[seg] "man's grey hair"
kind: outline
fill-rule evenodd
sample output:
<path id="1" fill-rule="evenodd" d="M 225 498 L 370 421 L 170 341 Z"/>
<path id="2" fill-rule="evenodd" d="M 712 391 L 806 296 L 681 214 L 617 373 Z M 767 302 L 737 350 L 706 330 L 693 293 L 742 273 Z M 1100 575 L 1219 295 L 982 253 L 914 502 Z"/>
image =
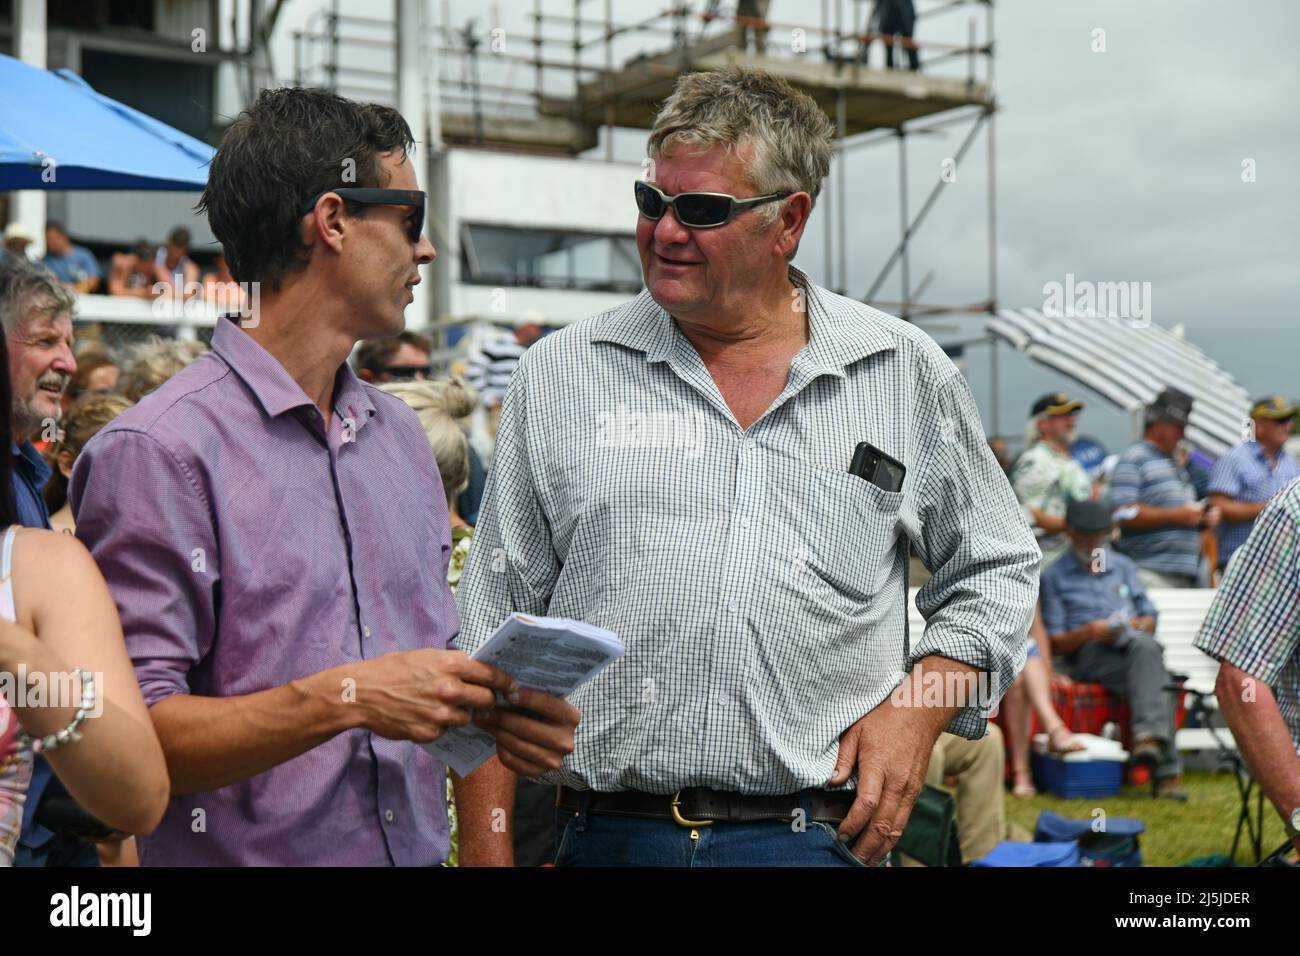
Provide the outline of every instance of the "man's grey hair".
<path id="1" fill-rule="evenodd" d="M 40 316 L 55 316 L 73 311 L 76 297 L 43 264 L 21 257 L 9 255 L 0 257 L 0 323 L 7 334 Z"/>
<path id="2" fill-rule="evenodd" d="M 758 196 L 786 190 L 807 192 L 815 202 L 830 166 L 835 127 L 814 100 L 782 79 L 763 71 L 733 66 L 723 70 L 683 75 L 656 117 L 647 144 L 648 157 L 656 161 L 679 145 L 705 149 L 722 146 L 730 156 L 748 145 L 754 149 L 749 159 L 749 177 Z M 779 213 L 779 203 L 756 208 L 764 224 L 770 224 Z"/>

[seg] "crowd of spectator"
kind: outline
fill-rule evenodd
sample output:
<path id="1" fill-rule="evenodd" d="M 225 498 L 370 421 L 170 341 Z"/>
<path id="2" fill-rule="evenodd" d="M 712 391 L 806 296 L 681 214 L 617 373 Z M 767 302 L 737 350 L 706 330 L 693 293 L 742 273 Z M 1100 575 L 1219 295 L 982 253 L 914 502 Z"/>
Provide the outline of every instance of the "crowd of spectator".
<path id="1" fill-rule="evenodd" d="M 48 220 L 45 229 L 45 252 L 40 260 L 62 284 L 81 294 L 101 294 L 148 299 L 162 295 L 186 299 L 196 296 L 223 303 L 238 301 L 238 286 L 220 252 L 209 257 L 205 269 L 192 257 L 190 230 L 183 226 L 174 227 L 161 243 L 141 238 L 128 248 L 112 251 L 103 263 L 90 248 L 74 242 L 65 226 L 60 221 Z M 31 258 L 32 234 L 21 223 L 13 222 L 5 228 L 0 257 Z"/>

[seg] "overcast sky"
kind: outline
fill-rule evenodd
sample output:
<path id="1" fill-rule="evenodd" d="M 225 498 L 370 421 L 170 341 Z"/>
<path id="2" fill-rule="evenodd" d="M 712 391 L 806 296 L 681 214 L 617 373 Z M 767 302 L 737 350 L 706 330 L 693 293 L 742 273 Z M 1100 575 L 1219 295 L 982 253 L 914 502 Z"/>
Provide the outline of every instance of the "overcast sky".
<path id="1" fill-rule="evenodd" d="M 1300 5 L 1293 0 L 1000 0 L 995 9 L 996 60 L 999 302 L 1002 307 L 1043 307 L 1045 282 L 1078 280 L 1151 282 L 1151 320 L 1167 328 L 1182 323 L 1188 337 L 1237 378 L 1252 395 L 1278 392 L 1299 397 L 1300 321 L 1295 314 L 1300 272 L 1300 111 L 1290 98 L 1300 86 L 1294 43 L 1300 35 Z M 986 295 L 985 145 L 981 135 L 914 242 L 912 284 L 934 273 L 924 298 L 938 302 L 980 302 Z M 863 296 L 898 236 L 897 150 L 884 143 L 847 154 L 848 291 Z M 997 421 L 1001 432 L 1019 434 L 1031 400 L 1046 390 L 1078 388 L 1003 347 Z M 917 209 L 967 128 L 963 124 L 940 136 L 909 138 L 910 208 Z M 476 15 L 481 33 L 499 21 L 516 39 L 530 36 L 532 0 L 490 3 L 452 0 L 451 19 L 457 26 Z M 1094 395 L 1082 393 L 1089 404 L 1080 428 L 1114 447 L 1128 440 L 1129 420 Z M 964 43 L 973 8 L 919 20 L 917 38 Z M 833 199 L 815 211 L 797 261 L 818 282 L 826 282 L 821 219 Z M 969 348 L 965 365 L 988 428 L 993 424 L 986 347 Z M 277 39 L 277 72 L 287 78 L 292 62 L 288 36 L 317 5 L 298 0 L 287 8 Z M 772 0 L 769 20 L 819 24 L 822 4 L 806 0 Z M 978 318 L 930 322 L 940 341 L 978 335 Z M 656 0 L 614 0 L 615 20 L 642 19 L 664 6 Z M 639 159 L 644 133 L 627 133 L 616 139 L 618 159 Z M 570 0 L 544 0 L 547 13 L 571 14 Z M 375 3 L 344 0 L 344 10 L 373 14 Z M 900 286 L 895 271 L 879 295 L 897 300 Z M 840 0 L 845 18 L 866 8 L 855 0 Z M 1242 182 L 1242 163 L 1254 160 L 1255 182 Z M 643 40 L 624 43 L 622 54 L 653 46 Z M 601 17 L 604 4 L 588 3 L 585 15 Z M 788 29 L 773 31 L 772 42 L 788 42 Z M 1098 30 L 1104 31 L 1105 52 L 1094 52 Z"/>

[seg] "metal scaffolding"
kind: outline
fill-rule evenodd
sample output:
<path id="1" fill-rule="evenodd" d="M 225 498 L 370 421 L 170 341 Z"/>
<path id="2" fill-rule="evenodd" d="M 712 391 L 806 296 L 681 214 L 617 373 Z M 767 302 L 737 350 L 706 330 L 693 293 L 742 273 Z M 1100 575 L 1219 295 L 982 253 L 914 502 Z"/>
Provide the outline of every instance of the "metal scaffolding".
<path id="1" fill-rule="evenodd" d="M 442 0 L 438 47 L 441 134 L 446 143 L 574 156 L 596 148 L 603 134 L 606 159 L 612 160 L 614 128 L 650 128 L 657 108 L 682 72 L 722 69 L 734 62 L 767 69 L 814 98 L 838 130 L 832 174 L 823 193 L 826 285 L 909 320 L 994 313 L 998 310 L 993 0 L 934 0 L 918 3 L 918 25 L 965 9 L 969 14 L 966 43 L 957 44 L 883 36 L 856 22 L 867 5 L 853 0 L 822 0 L 818 24 L 755 19 L 720 12 L 717 5 L 679 2 L 635 22 L 614 21 L 612 0 L 532 0 L 530 37 L 509 36 L 501 26 L 478 27 L 479 17 L 454 27 L 449 0 Z M 908 203 L 908 138 L 968 126 L 952 161 L 960 164 L 984 131 L 987 154 L 987 289 L 958 302 L 936 303 L 922 299 L 929 277 L 913 287 L 912 243 L 947 185 L 940 176 L 915 212 Z M 320 84 L 348 95 L 394 103 L 393 21 L 342 15 L 336 0 L 295 37 L 295 82 Z M 897 144 L 899 238 L 879 268 L 851 267 L 846 237 L 846 152 L 892 140 Z M 867 67 L 863 52 L 876 43 L 920 52 L 923 72 Z M 745 30 L 769 36 L 762 54 L 747 52 Z M 851 271 L 875 276 L 866 288 L 849 289 Z M 897 298 L 886 298 L 885 285 L 897 272 Z M 349 63 L 349 54 L 362 56 L 364 64 Z M 996 390 L 997 350 L 992 357 Z M 500 22 L 493 8 L 489 24 Z"/>

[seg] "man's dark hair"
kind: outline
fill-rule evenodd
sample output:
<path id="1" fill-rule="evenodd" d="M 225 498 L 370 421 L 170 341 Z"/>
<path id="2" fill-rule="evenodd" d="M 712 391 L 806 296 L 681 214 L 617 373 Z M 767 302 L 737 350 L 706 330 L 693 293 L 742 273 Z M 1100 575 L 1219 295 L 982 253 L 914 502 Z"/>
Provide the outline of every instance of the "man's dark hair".
<path id="1" fill-rule="evenodd" d="M 395 109 L 374 104 L 361 104 L 319 89 L 286 88 L 263 91 L 252 106 L 240 115 L 226 133 L 211 164 L 207 184 L 196 210 L 206 212 L 212 231 L 222 245 L 231 273 L 236 281 L 261 281 L 277 291 L 287 272 L 304 266 L 309 253 L 299 234 L 304 205 L 321 192 L 342 186 L 385 187 L 388 182 L 380 180 L 379 156 L 395 151 L 409 152 L 415 144 L 408 124 Z M 362 215 L 360 204 L 346 204 L 350 215 Z"/>
<path id="2" fill-rule="evenodd" d="M 69 233 L 61 221 L 50 219 L 52 220 L 47 220 L 45 226 L 47 230 L 52 229 L 56 231 L 65 237 L 69 237 Z"/>
<path id="3" fill-rule="evenodd" d="M 185 248 L 188 248 L 191 242 L 191 235 L 189 230 L 182 226 L 178 226 L 169 233 L 167 240 L 169 244 Z"/>
<path id="4" fill-rule="evenodd" d="M 358 345 L 353 367 L 358 371 L 366 369 L 377 375 L 385 371 L 402 344 L 408 344 L 430 355 L 434 352 L 432 343 L 426 336 L 407 330 L 394 337 L 378 338 L 364 340 Z"/>

